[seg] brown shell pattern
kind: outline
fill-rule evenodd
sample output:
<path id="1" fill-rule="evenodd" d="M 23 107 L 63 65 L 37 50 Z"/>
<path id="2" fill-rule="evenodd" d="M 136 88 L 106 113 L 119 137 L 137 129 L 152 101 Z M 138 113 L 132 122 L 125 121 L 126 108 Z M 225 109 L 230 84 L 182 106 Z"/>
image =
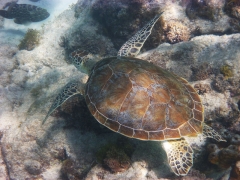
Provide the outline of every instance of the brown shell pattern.
<path id="1" fill-rule="evenodd" d="M 107 58 L 97 63 L 93 69 L 86 86 L 86 100 L 89 110 L 98 121 L 110 129 L 126 136 L 143 140 L 158 140 L 177 139 L 186 136 L 194 136 L 202 132 L 203 112 L 203 107 L 200 98 L 194 89 L 186 80 L 175 75 L 163 69 L 148 62 L 139 59 L 122 57 L 118 59 L 115 57 Z"/>

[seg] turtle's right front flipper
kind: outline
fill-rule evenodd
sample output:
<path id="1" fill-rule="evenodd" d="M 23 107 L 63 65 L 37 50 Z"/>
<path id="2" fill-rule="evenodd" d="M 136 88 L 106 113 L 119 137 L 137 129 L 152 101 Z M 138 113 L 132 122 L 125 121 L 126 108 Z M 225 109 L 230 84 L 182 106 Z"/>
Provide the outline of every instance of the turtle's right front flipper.
<path id="1" fill-rule="evenodd" d="M 42 123 L 43 125 L 47 119 L 55 109 L 62 105 L 66 100 L 75 95 L 79 94 L 83 95 L 84 89 L 84 85 L 82 83 L 75 81 L 76 82 L 71 82 L 64 86 L 60 93 L 57 96 L 50 108 L 45 118 Z"/>
<path id="2" fill-rule="evenodd" d="M 160 14 L 156 16 L 149 22 L 140 30 L 131 38 L 121 47 L 119 51 L 117 56 L 119 57 L 122 56 L 129 57 L 133 57 L 137 56 L 137 55 L 140 51 L 143 45 L 151 33 L 153 27 L 159 18 L 162 14 L 163 12 L 160 13 Z"/>

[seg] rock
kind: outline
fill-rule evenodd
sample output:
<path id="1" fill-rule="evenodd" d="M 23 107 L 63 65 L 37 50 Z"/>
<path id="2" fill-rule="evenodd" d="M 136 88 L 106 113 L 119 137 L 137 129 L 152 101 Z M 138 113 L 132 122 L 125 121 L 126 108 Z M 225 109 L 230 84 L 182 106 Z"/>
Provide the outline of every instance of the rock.
<path id="1" fill-rule="evenodd" d="M 110 37 L 116 49 L 119 49 L 124 42 L 128 39 L 138 30 L 139 26 L 141 27 L 158 13 L 160 8 L 158 1 L 154 0 L 153 1 L 147 0 L 135 0 L 129 1 L 127 0 L 109 1 L 96 0 L 93 4 L 91 11 L 94 19 L 101 24 L 102 24 L 107 34 L 106 35 Z"/>
<path id="2" fill-rule="evenodd" d="M 205 84 L 199 83 L 200 84 L 195 84 L 194 87 L 194 89 L 196 89 L 198 93 L 198 94 L 203 95 L 205 93 L 209 93 L 211 90 L 211 88 L 209 84 Z"/>
<path id="3" fill-rule="evenodd" d="M 224 6 L 224 1 L 222 0 L 217 1 L 211 0 L 200 0 L 202 1 L 197 0 L 193 0 L 187 5 L 186 12 L 189 18 L 191 19 L 195 19 L 198 17 L 205 19 L 208 19 L 214 21 L 219 20 L 220 17 L 221 19 L 221 14 L 223 14 L 222 10 Z"/>
<path id="4" fill-rule="evenodd" d="M 231 145 L 226 148 L 219 149 L 215 144 L 215 147 L 213 148 L 210 147 L 214 145 L 210 144 L 208 147 L 209 150 L 211 148 L 211 152 L 208 157 L 209 161 L 214 164 L 215 164 L 224 169 L 226 169 L 230 168 L 232 164 L 234 164 L 238 161 L 240 160 L 240 151 L 238 150 L 238 146 L 234 145 Z"/>
<path id="5" fill-rule="evenodd" d="M 0 132 L 0 180 L 7 180 L 11 179 L 9 177 L 9 173 L 5 162 L 5 158 L 3 152 L 1 144 L 1 140 L 3 135 L 3 132 Z"/>
<path id="6" fill-rule="evenodd" d="M 231 174 L 231 178 L 232 180 L 236 180 L 240 179 L 240 161 L 237 161 L 234 168 L 232 173 Z"/>
<path id="7" fill-rule="evenodd" d="M 25 162 L 24 160 L 24 165 L 27 172 L 33 175 L 37 175 L 41 173 L 42 169 L 41 171 L 41 166 L 40 162 L 39 162 L 35 160 L 26 160 Z"/>
<path id="8" fill-rule="evenodd" d="M 145 166 L 144 165 L 145 163 L 140 162 L 136 162 L 132 164 L 132 168 L 131 166 L 128 171 L 122 173 L 112 174 L 107 171 L 106 171 L 100 166 L 96 166 L 90 170 L 86 177 L 86 180 L 97 179 L 95 180 L 100 179 L 109 180 L 113 179 L 120 180 L 124 177 L 126 177 L 129 179 L 136 180 L 141 179 L 145 179 L 147 174 L 147 170 Z"/>

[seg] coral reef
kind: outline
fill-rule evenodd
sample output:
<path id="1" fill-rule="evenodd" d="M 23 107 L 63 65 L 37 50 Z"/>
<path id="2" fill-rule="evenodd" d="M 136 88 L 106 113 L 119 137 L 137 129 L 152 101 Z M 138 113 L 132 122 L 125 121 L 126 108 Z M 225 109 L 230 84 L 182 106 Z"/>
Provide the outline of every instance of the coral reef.
<path id="1" fill-rule="evenodd" d="M 209 93 L 211 90 L 211 88 L 209 84 L 205 84 L 199 83 L 194 85 L 194 89 L 197 90 L 198 94 L 202 95 L 206 93 Z"/>
<path id="2" fill-rule="evenodd" d="M 232 8 L 232 10 L 231 15 L 240 20 L 240 6 L 236 6 Z"/>
<path id="3" fill-rule="evenodd" d="M 199 171 L 203 173 L 209 178 L 218 179 L 221 177 L 229 177 L 233 170 L 237 161 L 239 161 L 240 155 L 240 140 L 239 135 L 227 130 L 227 128 L 219 123 L 213 123 L 210 125 L 219 131 L 227 142 L 216 143 L 211 140 L 207 141 L 207 142 L 202 149 L 199 152 L 199 148 L 195 148 L 195 152 L 196 151 L 201 154 L 201 159 L 197 159 L 195 165 L 196 169 L 201 170 Z"/>
<path id="4" fill-rule="evenodd" d="M 232 32 L 240 32 L 240 24 L 239 20 L 232 18 L 229 20 L 229 24 L 230 24 L 232 28 Z"/>
<path id="5" fill-rule="evenodd" d="M 230 16 L 239 20 L 240 20 L 240 4 L 239 0 L 226 0 L 224 7 L 225 12 Z"/>
<path id="6" fill-rule="evenodd" d="M 240 145 L 240 135 L 239 134 L 235 134 L 231 139 L 231 144 L 238 145 Z"/>
<path id="7" fill-rule="evenodd" d="M 180 178 L 178 179 L 181 180 L 194 180 L 192 179 L 197 180 L 213 180 L 211 178 L 207 178 L 206 175 L 197 170 L 192 169 L 192 171 L 191 169 L 187 176 Z"/>
<path id="8" fill-rule="evenodd" d="M 116 49 L 119 49 L 125 41 L 131 37 L 136 31 L 157 14 L 159 13 L 160 6 L 158 0 L 134 0 L 130 1 L 126 0 L 113 1 L 101 0 L 97 0 L 93 5 L 91 11 L 94 18 L 95 19 L 102 24 L 106 32 L 106 35 L 110 37 Z"/>
<path id="9" fill-rule="evenodd" d="M 172 44 L 177 43 L 183 41 L 188 41 L 190 38 L 190 31 L 188 27 L 182 23 L 178 21 L 174 20 L 168 21 L 163 20 L 162 16 L 160 19 L 161 23 L 162 30 L 163 32 L 163 36 L 165 36 L 164 41 L 168 42 Z"/>
<path id="10" fill-rule="evenodd" d="M 236 97 L 240 95 L 240 89 L 239 91 L 240 83 L 240 82 L 238 78 L 232 78 L 226 79 L 223 74 L 219 74 L 214 77 L 212 82 L 212 86 L 214 89 L 215 90 L 219 92 L 225 92 L 223 91 L 229 90 L 231 94 L 232 98 L 233 97 L 237 96 Z M 230 72 L 230 76 L 231 74 L 232 76 L 232 72 Z M 227 78 L 228 76 L 229 74 L 227 74 Z"/>
<path id="11" fill-rule="evenodd" d="M 217 91 L 219 92 L 223 92 L 227 90 L 229 90 L 231 94 L 232 97 L 240 95 L 240 91 L 239 89 L 240 85 L 240 81 L 238 78 L 234 78 L 234 74 L 233 67 L 232 67 L 228 65 L 222 65 L 219 70 L 216 71 L 215 76 L 213 79 L 212 84 L 213 88 Z"/>
<path id="12" fill-rule="evenodd" d="M 124 152 L 120 150 L 115 148 L 116 147 L 111 147 L 106 153 L 106 157 L 104 159 L 104 165 L 106 165 L 111 171 L 112 172 L 116 173 L 119 172 L 123 172 L 127 170 L 130 167 L 131 163 L 130 159 Z"/>
<path id="13" fill-rule="evenodd" d="M 227 169 L 238 161 L 240 160 L 240 152 L 237 145 L 231 145 L 225 148 L 219 149 L 216 145 L 210 144 L 208 145 L 208 149 L 210 153 L 208 157 L 209 161 L 214 164 L 218 165 L 220 168 Z"/>
<path id="14" fill-rule="evenodd" d="M 123 137 L 119 139 L 114 144 L 110 143 L 107 144 L 101 147 L 98 151 L 96 155 L 97 159 L 98 162 L 102 164 L 114 173 L 120 172 L 124 172 L 125 171 L 130 167 L 131 163 L 131 162 L 130 158 L 134 150 L 134 148 L 127 138 Z"/>
<path id="15" fill-rule="evenodd" d="M 86 23 L 82 24 L 77 24 L 68 30 L 68 34 L 67 32 L 64 36 L 61 36 L 59 41 L 59 45 L 65 49 L 67 56 L 72 52 L 77 49 L 84 50 L 96 55 L 103 56 L 114 56 L 117 52 L 112 43 L 110 39 L 104 35 L 105 31 L 99 23 L 95 21 L 90 17 L 88 17 L 88 21 Z"/>
<path id="16" fill-rule="evenodd" d="M 38 30 L 32 29 L 28 29 L 28 30 L 24 37 L 21 41 L 19 45 L 18 46 L 19 50 L 23 50 L 24 49 L 30 51 L 34 49 L 37 45 L 39 45 L 40 38 L 40 34 Z"/>
<path id="17" fill-rule="evenodd" d="M 3 179 L 10 179 L 9 176 L 9 174 L 6 163 L 4 157 L 5 159 L 3 152 L 4 152 L 1 145 L 1 140 L 3 136 L 3 132 L 1 130 L 0 132 L 0 177 Z"/>
<path id="18" fill-rule="evenodd" d="M 40 174 L 42 171 L 42 165 L 40 164 L 41 163 L 35 160 L 26 160 L 25 162 L 24 160 L 24 165 L 27 172 L 31 174 L 36 175 Z"/>
<path id="19" fill-rule="evenodd" d="M 65 179 L 70 179 L 79 180 L 83 179 L 83 178 L 85 174 L 84 170 L 81 168 L 79 168 L 79 165 L 73 160 L 69 158 L 69 159 L 64 160 L 62 164 L 61 170 L 62 176 Z"/>
<path id="20" fill-rule="evenodd" d="M 236 180 L 240 179 L 240 161 L 237 161 L 231 173 L 231 180 Z"/>
<path id="21" fill-rule="evenodd" d="M 211 20 L 214 21 L 218 21 L 221 16 L 222 10 L 223 4 L 224 6 L 224 1 L 222 0 L 218 1 L 210 0 L 193 0 L 187 5 L 186 12 L 187 16 L 191 19 L 195 19 L 198 17 L 205 19 Z"/>
<path id="22" fill-rule="evenodd" d="M 195 81 L 202 80 L 204 80 L 210 77 L 211 74 L 213 74 L 213 69 L 209 64 L 205 62 L 205 63 L 198 65 L 193 65 L 192 64 L 191 69 L 193 73 L 191 79 Z"/>
<path id="23" fill-rule="evenodd" d="M 217 75 L 214 79 L 212 83 L 213 88 L 217 91 L 219 92 L 223 92 L 229 88 L 230 84 L 227 80 L 225 80 L 224 76 L 222 74 L 218 74 L 220 75 Z"/>
<path id="24" fill-rule="evenodd" d="M 9 72 L 11 72 L 17 67 L 17 63 L 16 59 L 12 60 L 11 60 L 16 53 L 17 52 L 17 48 L 16 47 L 12 47 L 8 45 L 4 44 L 6 45 L 2 45 L 1 48 L 2 50 L 0 54 L 0 65 L 1 63 L 0 70 L 0 82 L 1 86 L 2 86 L 6 87 L 8 83 L 9 84 L 10 84 L 12 79 L 11 80 L 11 75 L 10 77 Z"/>
<path id="25" fill-rule="evenodd" d="M 226 14 L 230 17 L 229 22 L 229 23 L 232 27 L 232 32 L 239 32 L 240 30 L 240 1 L 236 0 L 226 0 L 224 7 L 224 10 Z"/>
<path id="26" fill-rule="evenodd" d="M 60 47 L 67 48 L 68 48 L 67 45 L 68 45 L 68 41 L 66 37 L 64 36 L 60 36 L 59 41 L 60 42 L 58 42 Z"/>

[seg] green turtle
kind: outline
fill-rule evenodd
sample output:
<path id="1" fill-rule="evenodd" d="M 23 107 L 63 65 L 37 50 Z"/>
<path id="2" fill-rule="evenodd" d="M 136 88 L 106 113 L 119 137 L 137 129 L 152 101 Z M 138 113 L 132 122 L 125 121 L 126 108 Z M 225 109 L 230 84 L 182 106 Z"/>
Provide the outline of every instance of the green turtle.
<path id="1" fill-rule="evenodd" d="M 38 22 L 43 20 L 49 17 L 50 14 L 48 13 L 46 9 L 40 8 L 40 7 L 28 4 L 17 4 L 16 2 L 12 2 L 6 6 L 9 8 L 6 10 L 0 10 L 0 16 L 2 16 L 5 18 L 10 19 L 14 19 L 14 22 L 18 24 L 23 24 L 31 22 Z"/>
<path id="2" fill-rule="evenodd" d="M 216 131 L 204 123 L 203 106 L 200 98 L 192 86 L 184 79 L 164 69 L 144 60 L 133 58 L 139 53 L 141 48 L 151 32 L 154 25 L 162 13 L 155 17 L 122 46 L 116 57 L 111 57 L 100 60 L 93 58 L 87 51 L 76 50 L 70 54 L 73 64 L 79 69 L 86 71 L 89 75 L 87 83 L 83 84 L 77 81 L 68 83 L 60 92 L 53 103 L 43 122 L 44 123 L 52 112 L 62 104 L 69 98 L 77 94 L 83 95 L 90 111 L 99 123 L 116 132 L 128 137 L 142 140 L 153 141 L 162 141 L 165 150 L 167 154 L 169 164 L 173 172 L 177 175 L 185 176 L 193 165 L 193 151 L 190 145 L 185 139 L 185 137 L 197 137 L 199 133 L 207 137 L 213 138 L 219 141 L 225 141 Z"/>

